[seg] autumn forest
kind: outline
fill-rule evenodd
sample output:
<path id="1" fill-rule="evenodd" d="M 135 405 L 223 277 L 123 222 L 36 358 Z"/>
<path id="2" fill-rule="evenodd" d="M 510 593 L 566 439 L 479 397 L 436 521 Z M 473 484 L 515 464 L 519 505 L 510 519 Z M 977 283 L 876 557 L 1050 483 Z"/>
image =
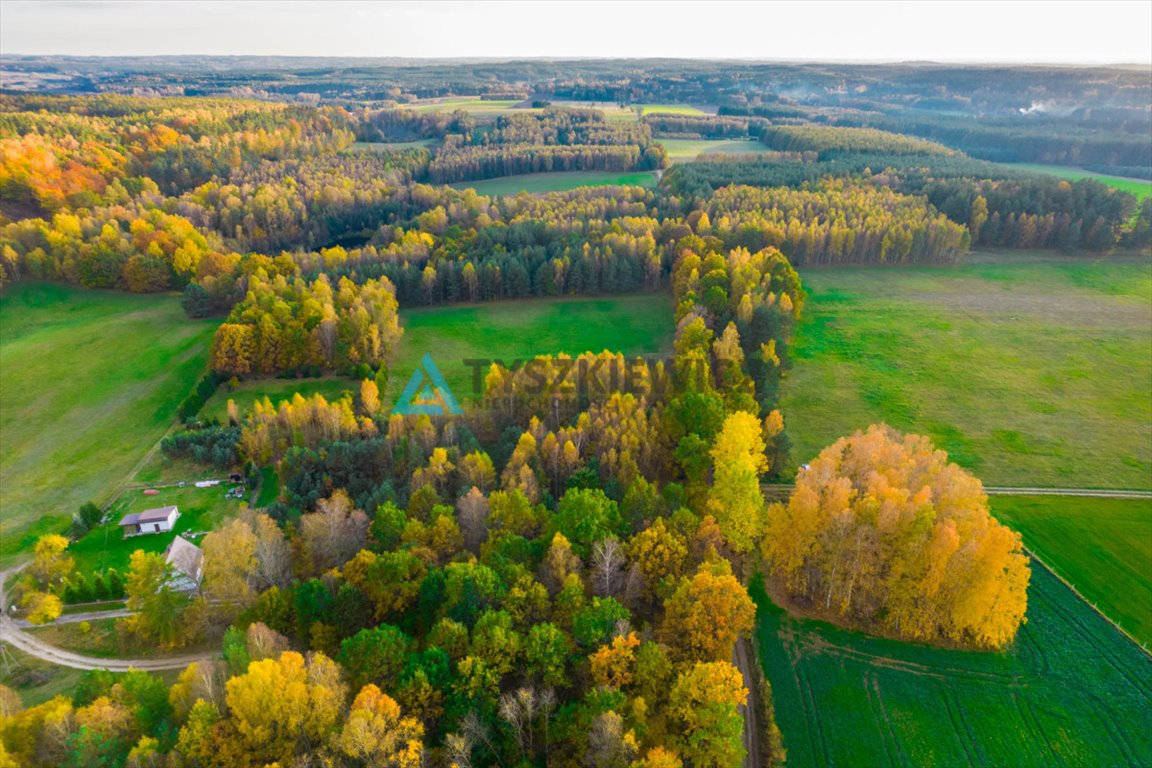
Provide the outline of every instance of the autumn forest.
<path id="1" fill-rule="evenodd" d="M 608 61 L 298 68 L 289 80 L 237 59 L 232 80 L 192 64 L 119 66 L 52 77 L 35 56 L 4 63 L 38 86 L 0 91 L 0 270 L 7 366 L 38 360 L 63 379 L 83 364 L 84 331 L 57 354 L 42 346 L 20 359 L 19 345 L 69 313 L 66 302 L 31 324 L 37 296 L 118 297 L 117 317 L 162 306 L 161 329 L 180 346 L 132 352 L 177 375 L 156 411 L 128 478 L 101 476 L 89 502 L 51 518 L 5 501 L 4 632 L 21 662 L 0 684 L 0 766 L 364 766 L 720 768 L 837 762 L 795 720 L 822 705 L 816 633 L 833 632 L 846 665 L 879 642 L 858 706 L 881 708 L 895 670 L 941 681 L 951 698 L 923 721 L 967 707 L 961 688 L 1004 678 L 1048 686 L 1060 665 L 1012 672 L 1056 650 L 1068 615 L 1108 649 L 1130 719 L 1090 724 L 1136 764 L 1148 764 L 1149 658 L 1129 629 L 1070 590 L 1051 594 L 1050 571 L 966 455 L 953 456 L 928 434 L 864 420 L 816 453 L 793 448 L 809 423 L 789 411 L 797 369 L 854 341 L 847 321 L 818 314 L 855 296 L 810 286 L 829 270 L 858 270 L 896 281 L 987 263 L 989 273 L 1046 259 L 1079 276 L 1106 262 L 1146 268 L 1152 236 L 1150 87 L 1143 73 L 1125 70 L 999 69 L 972 82 L 965 68 L 838 68 L 658 61 L 648 72 Z M 1061 748 L 1038 726 L 1004 748 L 1098 764 L 1087 729 L 1065 731 Z M 563 318 L 525 348 L 477 325 L 483 311 L 511 322 L 547 305 Z M 578 314 L 623 306 L 637 296 L 663 296 L 657 334 Z M 173 504 L 184 522 L 157 534 L 122 532 L 121 516 Z M 476 359 L 474 391 L 454 391 L 422 367 L 425 352 L 449 374 L 463 350 Z M 1024 91 L 1095 105 L 1026 116 L 1018 103 Z M 73 476 L 71 465 L 41 462 L 40 506 Z M 5 484 L 32 481 L 22 442 L 5 457 Z M 1003 754 L 968 732 L 969 764 L 1002 764 Z M 27 412 L 43 407 L 6 378 L 4 397 Z M 99 475 L 105 449 L 120 436 L 103 433 L 84 463 Z M 61 673 L 43 649 L 59 647 L 82 658 Z M 567 326 L 586 324 L 599 341 L 572 348 Z M 888 752 L 841 758 L 840 764 L 889 764 Z M 518 192 L 481 193 L 494 180 L 524 185 Z M 946 661 L 907 663 L 898 654 L 924 652 Z M 128 389 L 100 395 L 110 402 L 145 397 Z M 1076 179 L 1037 169 L 1074 166 Z M 128 357 L 135 331 L 115 341 Z"/>

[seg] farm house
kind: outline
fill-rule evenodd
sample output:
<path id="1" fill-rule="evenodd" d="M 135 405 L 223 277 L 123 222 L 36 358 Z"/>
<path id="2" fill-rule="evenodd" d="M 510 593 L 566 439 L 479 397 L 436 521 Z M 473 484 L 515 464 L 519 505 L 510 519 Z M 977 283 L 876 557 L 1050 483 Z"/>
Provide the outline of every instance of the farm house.
<path id="1" fill-rule="evenodd" d="M 198 590 L 203 574 L 203 553 L 201 549 L 178 534 L 165 551 L 166 562 L 172 566 L 174 572 L 173 585 L 178 591 L 189 592 Z"/>
<path id="2" fill-rule="evenodd" d="M 126 536 L 133 536 L 143 534 L 167 532 L 172 530 L 180 514 L 178 509 L 174 504 L 168 506 L 146 510 L 142 512 L 125 515 L 119 522 L 119 526 L 123 528 Z"/>

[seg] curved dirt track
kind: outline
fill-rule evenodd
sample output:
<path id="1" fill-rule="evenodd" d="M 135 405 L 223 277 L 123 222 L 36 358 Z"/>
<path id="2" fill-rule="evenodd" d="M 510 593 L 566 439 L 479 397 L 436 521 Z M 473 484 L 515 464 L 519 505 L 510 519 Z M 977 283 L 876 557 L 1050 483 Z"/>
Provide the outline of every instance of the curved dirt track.
<path id="1" fill-rule="evenodd" d="M 153 658 L 101 658 L 83 655 L 62 649 L 45 642 L 22 629 L 8 615 L 4 585 L 10 575 L 24 566 L 20 566 L 0 572 L 0 640 L 34 657 L 63 666 L 85 670 L 102 669 L 112 671 L 126 671 L 133 669 L 150 671 L 182 669 L 191 663 L 212 658 L 215 653 L 202 653 L 175 657 Z M 109 618 L 122 614 L 117 611 L 104 613 L 100 618 Z"/>

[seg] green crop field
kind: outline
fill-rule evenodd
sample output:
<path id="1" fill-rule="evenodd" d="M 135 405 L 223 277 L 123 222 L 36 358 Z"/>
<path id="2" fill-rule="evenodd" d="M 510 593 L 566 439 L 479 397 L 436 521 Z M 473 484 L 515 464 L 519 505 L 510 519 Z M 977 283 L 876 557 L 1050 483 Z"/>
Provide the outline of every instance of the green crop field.
<path id="1" fill-rule="evenodd" d="M 1152 500 L 1033 496 L 993 496 L 990 500 L 994 514 L 1003 522 L 1022 534 L 1026 546 L 1071 584 L 1088 600 L 1142 643 L 1152 644 Z"/>
<path id="2" fill-rule="evenodd" d="M 792 368 L 783 384 L 782 407 L 794 444 L 792 455 L 796 464 L 805 462 L 838 437 L 882 420 L 898 429 L 927 434 L 958 463 L 972 470 L 989 485 L 1125 488 L 1150 488 L 1152 481 L 1152 265 L 1148 260 L 1113 261 L 1046 257 L 1025 254 L 982 256 L 974 253 L 968 265 L 951 267 L 855 267 L 800 270 L 809 298 L 795 337 Z"/>
<path id="3" fill-rule="evenodd" d="M 668 152 L 670 161 L 674 163 L 685 162 L 691 162 L 701 155 L 728 154 L 732 155 L 761 154 L 773 152 L 761 142 L 754 139 L 658 139 L 659 143 L 663 145 Z"/>
<path id="4" fill-rule="evenodd" d="M 0 440 L 0 554 L 5 562 L 18 553 L 29 551 L 33 535 L 63 530 L 74 511 L 87 500 L 101 500 L 127 478 L 136 463 L 168 429 L 180 401 L 188 394 L 204 367 L 215 322 L 187 320 L 176 296 L 134 295 L 33 283 L 19 283 L 9 286 L 0 301 Z"/>
<path id="5" fill-rule="evenodd" d="M 682 115 L 703 116 L 711 113 L 694 106 L 682 104 L 637 104 L 632 107 L 640 109 L 642 115 L 655 114 L 671 114 Z"/>
<path id="6" fill-rule="evenodd" d="M 542 299 L 402 310 L 400 319 L 405 331 L 390 380 L 388 403 L 399 395 L 425 353 L 430 353 L 459 402 L 472 399 L 472 369 L 462 361 L 469 359 L 499 359 L 509 362 L 542 354 L 596 352 L 606 349 L 632 354 L 669 350 L 672 342 L 672 308 L 669 296 L 662 293 L 607 297 L 598 299 Z"/>
<path id="7" fill-rule="evenodd" d="M 1131 193 L 1141 200 L 1152 193 L 1152 181 L 1107 175 L 1086 170 L 1067 166 L 1032 164 L 1011 164 L 1014 168 L 1052 175 L 1071 180 L 1078 180 L 1084 178 L 1090 178 L 1112 187 Z"/>
<path id="8" fill-rule="evenodd" d="M 77 571 L 87 573 L 108 568 L 126 571 L 131 553 L 138 549 L 150 552 L 163 552 L 177 534 L 200 533 L 212 530 L 216 524 L 239 511 L 241 504 L 240 500 L 225 498 L 231 484 L 223 483 L 217 486 L 199 489 L 190 483 L 184 487 L 167 487 L 159 489 L 160 494 L 152 496 L 144 495 L 143 488 L 129 491 L 122 495 L 109 510 L 107 523 L 96 527 L 80 540 L 70 545 L 69 551 L 76 560 Z M 125 538 L 118 524 L 123 515 L 175 504 L 181 513 L 172 532 L 141 535 Z"/>
<path id="9" fill-rule="evenodd" d="M 1148 765 L 1152 752 L 1152 658 L 1117 631 L 1041 566 L 1033 565 L 1027 620 L 1013 646 L 1002 653 L 953 651 L 871 637 L 789 615 L 771 602 L 759 580 L 750 589 L 758 607 L 757 645 L 771 688 L 789 765 L 902 766 L 910 765 L 1067 766 Z"/>
<path id="10" fill-rule="evenodd" d="M 582 187 L 631 185 L 650 188 L 656 185 L 656 176 L 650 172 L 640 172 L 624 173 L 593 171 L 566 171 L 557 172 L 516 175 L 478 181 L 461 182 L 450 185 L 459 189 L 471 188 L 482 195 L 514 195 L 524 191 L 535 193 L 570 190 Z"/>

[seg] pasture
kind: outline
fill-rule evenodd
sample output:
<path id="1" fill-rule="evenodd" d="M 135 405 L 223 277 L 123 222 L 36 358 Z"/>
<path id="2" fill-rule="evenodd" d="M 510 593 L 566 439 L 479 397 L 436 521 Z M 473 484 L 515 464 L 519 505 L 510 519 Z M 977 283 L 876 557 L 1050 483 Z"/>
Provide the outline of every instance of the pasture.
<path id="1" fill-rule="evenodd" d="M 1104 613 L 1142 643 L 1152 644 L 1152 500 L 1037 496 L 991 496 L 990 503 L 996 517 L 1022 534 L 1025 545 Z"/>
<path id="2" fill-rule="evenodd" d="M 223 483 L 215 487 L 197 488 L 190 483 L 184 487 L 165 487 L 155 496 L 145 496 L 142 489 L 127 491 L 112 505 L 106 517 L 107 522 L 95 528 L 80 540 L 71 544 L 68 551 L 75 558 L 77 571 L 87 573 L 112 568 L 126 573 L 132 552 L 139 549 L 149 552 L 163 552 L 176 535 L 211 531 L 218 523 L 239 512 L 242 501 L 226 498 L 226 494 L 231 485 Z M 125 538 L 117 523 L 125 515 L 168 505 L 176 505 L 181 513 L 172 532 L 146 534 Z M 194 537 L 190 539 L 199 544 L 202 540 Z"/>
<path id="3" fill-rule="evenodd" d="M 656 175 L 649 172 L 566 171 L 515 175 L 477 181 L 460 182 L 450 185 L 458 189 L 472 188 L 478 193 L 484 195 L 514 195 L 521 192 L 538 193 L 569 190 L 583 187 L 602 186 L 640 186 L 652 189 L 656 184 Z"/>
<path id="4" fill-rule="evenodd" d="M 1115 176 L 1104 174 L 1067 166 L 1032 164 L 1010 164 L 1013 168 L 1054 176 L 1074 181 L 1085 178 L 1090 178 L 1117 189 L 1131 193 L 1140 200 L 1152 194 L 1152 181 Z"/>
<path id="5" fill-rule="evenodd" d="M 809 298 L 792 347 L 793 366 L 782 386 L 782 407 L 793 441 L 792 460 L 803 464 L 838 437 L 877 422 L 930 436 L 939 447 L 990 485 L 1148 489 L 1152 483 L 1152 287 L 1152 264 L 1147 260 L 1087 260 L 1019 253 L 1010 255 L 973 254 L 962 266 L 845 267 L 800 269 Z"/>
<path id="6" fill-rule="evenodd" d="M 591 298 L 538 299 L 426 308 L 401 309 L 400 315 L 405 331 L 391 374 L 386 402 L 391 403 L 402 391 L 425 353 L 430 353 L 458 401 L 463 402 L 473 399 L 472 368 L 463 362 L 467 359 L 523 360 L 539 354 L 598 352 L 606 349 L 632 354 L 670 350 L 673 329 L 671 297 L 662 293 Z"/>
<path id="7" fill-rule="evenodd" d="M 659 139 L 658 142 L 664 146 L 672 163 L 692 162 L 702 155 L 733 155 L 764 154 L 775 153 L 758 140 L 754 139 Z"/>
<path id="8" fill-rule="evenodd" d="M 189 321 L 175 296 L 137 295 L 36 283 L 10 284 L 0 301 L 0 426 L 0 489 L 0 562 L 8 564 L 16 554 L 28 551 L 35 535 L 62 531 L 79 506 L 89 500 L 104 501 L 128 478 L 137 462 L 162 436 L 173 421 L 178 404 L 188 393 L 206 365 L 210 338 L 218 321 Z"/>
<path id="9" fill-rule="evenodd" d="M 1041 566 L 1033 564 L 1027 619 L 1013 645 L 1002 653 L 954 651 L 878 638 L 793 616 L 774 605 L 758 578 L 750 590 L 757 606 L 756 644 L 774 695 L 775 710 L 790 765 L 900 766 L 911 765 L 1147 765 L 1152 752 L 1152 660 Z"/>

